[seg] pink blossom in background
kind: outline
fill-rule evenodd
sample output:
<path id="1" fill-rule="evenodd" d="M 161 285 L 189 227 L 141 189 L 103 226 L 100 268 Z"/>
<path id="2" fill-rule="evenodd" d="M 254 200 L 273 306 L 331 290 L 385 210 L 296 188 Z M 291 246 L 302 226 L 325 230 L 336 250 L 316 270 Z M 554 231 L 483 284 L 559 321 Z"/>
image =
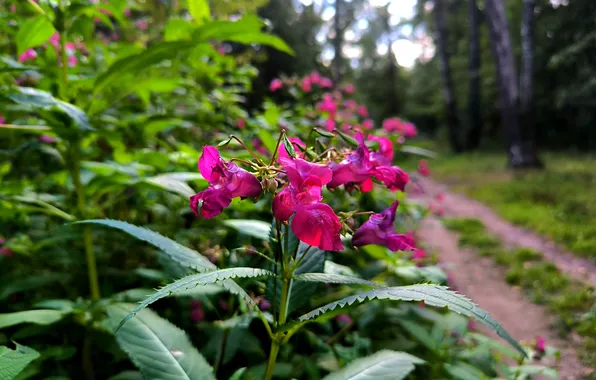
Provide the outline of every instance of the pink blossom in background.
<path id="1" fill-rule="evenodd" d="M 57 141 L 54 137 L 47 135 L 42 135 L 39 137 L 39 141 L 43 143 L 50 144 L 56 143 Z"/>
<path id="2" fill-rule="evenodd" d="M 13 251 L 7 247 L 1 247 L 0 250 L 0 256 L 4 255 L 5 256 L 11 256 L 13 255 Z"/>
<path id="3" fill-rule="evenodd" d="M 303 78 L 301 86 L 303 91 L 309 93 L 307 92 L 311 92 L 312 88 L 312 83 L 309 77 Z"/>
<path id="4" fill-rule="evenodd" d="M 436 196 L 436 200 L 440 202 L 442 202 L 445 198 L 445 194 L 443 193 L 438 193 Z"/>
<path id="5" fill-rule="evenodd" d="M 430 171 L 428 167 L 428 162 L 425 160 L 420 160 L 417 170 L 419 174 L 426 177 L 426 176 L 430 176 Z"/>
<path id="6" fill-rule="evenodd" d="M 209 146 L 205 146 L 198 163 L 199 170 L 203 176 L 209 183 L 209 187 L 205 190 L 195 195 L 190 198 L 190 206 L 195 215 L 209 219 L 219 215 L 225 208 L 229 206 L 233 198 L 239 197 L 246 198 L 251 198 L 258 197 L 262 191 L 260 182 L 254 175 L 239 167 L 234 162 L 228 161 L 224 161 L 215 147 Z"/>
<path id="7" fill-rule="evenodd" d="M 355 111 L 358 105 L 357 104 L 355 100 L 354 100 L 351 99 L 344 102 L 344 107 L 348 109 L 349 110 Z"/>
<path id="8" fill-rule="evenodd" d="M 310 80 L 312 84 L 320 85 L 321 77 L 319 73 L 317 72 L 312 72 L 309 77 Z"/>
<path id="9" fill-rule="evenodd" d="M 369 130 L 373 128 L 374 124 L 372 120 L 371 119 L 367 119 L 363 121 L 362 126 L 364 129 Z"/>
<path id="10" fill-rule="evenodd" d="M 108 16 L 112 16 L 112 12 L 110 10 L 102 8 L 99 8 L 98 10 L 99 12 Z"/>
<path id="11" fill-rule="evenodd" d="M 335 126 L 336 126 L 335 120 L 334 120 L 330 118 L 325 120 L 325 130 L 329 132 L 331 132 L 335 130 Z"/>
<path id="12" fill-rule="evenodd" d="M 359 115 L 363 117 L 368 117 L 368 111 L 366 107 L 367 106 L 362 105 L 358 107 L 357 111 L 358 115 Z"/>
<path id="13" fill-rule="evenodd" d="M 31 49 L 29 49 L 22 53 L 18 59 L 18 62 L 26 62 L 30 60 L 33 60 L 37 58 L 37 54 L 35 50 Z"/>
<path id="14" fill-rule="evenodd" d="M 417 135 L 419 133 L 418 132 L 416 128 L 413 123 L 406 122 L 404 127 L 404 131 L 402 133 L 404 137 L 413 137 Z"/>
<path id="15" fill-rule="evenodd" d="M 254 148 L 257 152 L 263 155 L 267 155 L 269 153 L 268 149 L 267 149 L 259 138 L 253 138 L 252 141 Z"/>
<path id="16" fill-rule="evenodd" d="M 353 84 L 348 84 L 344 87 L 344 91 L 348 94 L 354 94 L 355 90 L 355 88 Z"/>
<path id="17" fill-rule="evenodd" d="M 226 54 L 226 50 L 225 46 L 221 45 L 223 46 L 219 46 L 217 50 L 220 55 L 224 55 Z"/>
<path id="18" fill-rule="evenodd" d="M 68 63 L 69 67 L 73 67 L 77 65 L 78 63 L 78 58 L 76 56 L 72 55 L 68 57 Z"/>
<path id="19" fill-rule="evenodd" d="M 343 324 L 348 324 L 352 323 L 352 320 L 350 316 L 346 314 L 340 314 L 335 317 L 335 320 Z"/>
<path id="20" fill-rule="evenodd" d="M 135 24 L 139 29 L 143 30 L 143 31 L 148 29 L 148 23 L 146 21 L 142 20 L 139 20 L 135 22 Z"/>
<path id="21" fill-rule="evenodd" d="M 197 323 L 203 320 L 205 316 L 204 310 L 203 310 L 201 301 L 196 300 L 192 300 L 194 301 L 191 301 L 191 321 L 195 323 Z"/>
<path id="22" fill-rule="evenodd" d="M 110 36 L 112 41 L 116 41 L 120 39 L 120 37 L 118 33 L 115 32 L 110 35 L 112 36 Z"/>
<path id="23" fill-rule="evenodd" d="M 246 127 L 246 121 L 243 119 L 239 119 L 238 121 L 237 119 L 236 125 L 238 128 L 243 129 Z"/>
<path id="24" fill-rule="evenodd" d="M 276 92 L 277 91 L 283 87 L 283 83 L 282 83 L 281 79 L 277 78 L 272 80 L 269 86 L 269 90 L 272 92 Z"/>
<path id="25" fill-rule="evenodd" d="M 4 124 L 6 121 L 5 117 L 0 113 L 0 124 Z M 4 241 L 0 241 L 0 244 L 4 243 L 2 242 Z"/>
<path id="26" fill-rule="evenodd" d="M 6 238 L 2 236 L 0 236 L 0 245 L 2 245 L 6 242 Z"/>
<path id="27" fill-rule="evenodd" d="M 67 53 L 71 54 L 75 52 L 76 50 L 75 45 L 76 44 L 68 42 L 70 43 L 65 43 L 65 46 Z"/>
<path id="28" fill-rule="evenodd" d="M 545 352 L 546 347 L 545 343 L 545 339 L 541 336 L 538 336 L 536 340 L 536 350 L 543 352 Z"/>
<path id="29" fill-rule="evenodd" d="M 372 244 L 381 245 L 386 247 L 392 251 L 398 251 L 413 250 L 414 241 L 407 235 L 403 234 L 399 234 L 395 232 L 394 222 L 396 214 L 396 210 L 400 202 L 396 201 L 388 208 L 380 213 L 371 215 L 368 221 L 363 224 L 353 235 L 352 243 L 355 247 L 364 246 Z"/>
<path id="30" fill-rule="evenodd" d="M 130 8 L 126 8 L 123 13 L 125 13 L 123 14 L 127 17 L 130 17 L 132 12 L 131 13 L 131 9 Z"/>
<path id="31" fill-rule="evenodd" d="M 317 109 L 324 112 L 328 113 L 330 116 L 334 117 L 337 111 L 337 104 L 331 95 L 332 94 L 326 93 L 323 97 L 322 101 L 320 101 L 317 105 Z"/>
<path id="32" fill-rule="evenodd" d="M 419 262 L 423 260 L 426 256 L 426 254 L 424 250 L 420 249 L 415 249 L 411 257 L 413 261 Z"/>
<path id="33" fill-rule="evenodd" d="M 16 6 L 13 4 L 11 4 L 10 7 L 10 11 L 11 13 L 15 13 L 16 11 Z"/>
<path id="34" fill-rule="evenodd" d="M 322 186 L 326 185 L 332 179 L 332 171 L 328 166 L 309 162 L 299 158 L 285 159 L 280 160 L 289 180 L 289 184 L 274 197 L 272 206 L 274 217 L 278 220 L 284 222 L 294 215 L 290 226 L 297 238 L 307 244 L 318 247 L 323 250 L 338 251 L 344 250 L 340 237 L 340 231 L 341 227 L 339 219 L 329 205 L 322 203 Z"/>
<path id="35" fill-rule="evenodd" d="M 271 303 L 266 299 L 262 299 L 259 303 L 259 308 L 261 311 L 265 311 L 270 309 L 271 307 Z"/>
<path id="36" fill-rule="evenodd" d="M 332 88 L 333 86 L 333 81 L 330 79 L 326 77 L 322 77 L 319 82 L 320 87 L 323 88 Z"/>

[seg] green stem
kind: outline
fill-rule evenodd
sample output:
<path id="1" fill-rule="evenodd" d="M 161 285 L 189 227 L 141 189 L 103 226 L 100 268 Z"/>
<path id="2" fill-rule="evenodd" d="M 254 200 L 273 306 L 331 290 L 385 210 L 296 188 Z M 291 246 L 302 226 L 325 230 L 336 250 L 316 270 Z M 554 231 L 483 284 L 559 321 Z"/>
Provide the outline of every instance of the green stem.
<path id="1" fill-rule="evenodd" d="M 90 227 L 86 226 L 83 229 L 83 240 L 86 258 L 91 296 L 92 301 L 97 301 L 101 298 L 100 293 L 95 254 L 94 252 L 91 231 Z M 72 161 L 71 172 L 73 182 L 77 198 L 77 202 L 79 217 L 83 219 L 87 216 L 85 193 L 81 180 L 80 157 L 80 142 L 76 140 L 72 142 L 71 149 L 71 157 Z"/>
<path id="2" fill-rule="evenodd" d="M 274 367 L 275 367 L 275 363 L 279 352 L 280 345 L 278 341 L 273 339 L 272 343 L 269 357 L 266 370 L 265 376 L 264 380 L 268 380 L 272 379 Z"/>
<path id="3" fill-rule="evenodd" d="M 68 101 L 67 97 L 68 79 L 68 61 L 66 49 L 66 31 L 64 29 L 60 33 L 60 39 L 59 37 L 60 44 L 62 68 L 61 67 L 62 81 L 61 92 L 61 96 L 63 100 Z"/>

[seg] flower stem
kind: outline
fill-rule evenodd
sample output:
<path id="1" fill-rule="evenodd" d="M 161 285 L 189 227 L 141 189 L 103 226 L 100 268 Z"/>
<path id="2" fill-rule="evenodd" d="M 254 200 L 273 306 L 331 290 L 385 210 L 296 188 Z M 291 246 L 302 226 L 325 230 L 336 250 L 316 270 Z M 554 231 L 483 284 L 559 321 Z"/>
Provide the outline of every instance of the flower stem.
<path id="1" fill-rule="evenodd" d="M 292 272 L 283 272 L 282 287 L 282 292 L 280 302 L 280 309 L 278 325 L 283 325 L 286 321 L 287 317 L 291 291 L 292 283 Z M 271 349 L 266 369 L 265 380 L 269 380 L 273 377 L 273 372 L 280 347 L 280 342 L 276 336 L 272 341 Z"/>
<path id="2" fill-rule="evenodd" d="M 81 180 L 80 157 L 80 142 L 77 140 L 71 142 L 71 157 L 72 161 L 71 170 L 71 174 L 76 193 L 79 218 L 83 219 L 87 216 L 85 193 Z M 90 227 L 86 226 L 83 229 L 83 240 L 86 258 L 88 272 L 88 276 L 92 300 L 97 301 L 101 298 L 100 295 L 96 261 Z"/>
<path id="3" fill-rule="evenodd" d="M 273 340 L 272 343 L 269 358 L 267 364 L 267 366 L 264 380 L 268 380 L 272 379 L 273 373 L 274 368 L 278 353 L 279 353 L 280 344 L 277 340 Z"/>
<path id="4" fill-rule="evenodd" d="M 277 142 L 276 145 L 274 152 L 273 152 L 270 164 L 271 167 L 275 161 L 275 159 L 279 150 L 280 145 L 283 137 L 285 133 L 285 130 L 281 130 L 283 131 L 281 132 Z"/>

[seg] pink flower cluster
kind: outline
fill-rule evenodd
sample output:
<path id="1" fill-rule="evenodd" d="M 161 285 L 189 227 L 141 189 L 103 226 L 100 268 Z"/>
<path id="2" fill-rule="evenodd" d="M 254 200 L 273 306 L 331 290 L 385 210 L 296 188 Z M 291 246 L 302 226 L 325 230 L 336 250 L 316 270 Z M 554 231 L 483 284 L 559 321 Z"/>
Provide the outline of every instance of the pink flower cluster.
<path id="1" fill-rule="evenodd" d="M 334 85 L 332 80 L 327 77 L 322 76 L 317 72 L 313 72 L 300 80 L 291 79 L 287 79 L 283 81 L 279 77 L 272 80 L 269 86 L 269 90 L 272 92 L 275 92 L 283 88 L 284 84 L 287 85 L 291 85 L 295 83 L 299 83 L 302 90 L 307 93 L 313 91 L 313 86 L 317 86 L 322 89 L 326 89 L 333 88 Z"/>
<path id="2" fill-rule="evenodd" d="M 5 244 L 6 240 L 7 239 L 1 236 L 0 237 L 0 256 L 12 256 L 13 252 L 10 248 L 2 246 Z"/>
<path id="3" fill-rule="evenodd" d="M 329 205 L 323 202 L 323 187 L 333 190 L 342 185 L 350 193 L 356 188 L 362 191 L 371 191 L 374 179 L 393 191 L 403 191 L 408 180 L 408 175 L 398 167 L 391 164 L 393 149 L 391 142 L 387 138 L 368 136 L 368 141 L 378 143 L 379 149 L 372 152 L 366 145 L 363 134 L 359 133 L 355 137 L 360 143 L 354 151 L 349 150 L 339 155 L 333 160 L 324 160 L 317 162 L 308 162 L 303 151 L 306 146 L 299 138 L 289 138 L 297 153 L 293 158 L 283 145 L 279 147 L 279 156 L 274 165 L 252 164 L 261 173 L 274 173 L 274 179 L 263 174 L 263 187 L 256 175 L 241 168 L 234 162 L 223 160 L 215 147 L 206 146 L 198 163 L 199 171 L 209 183 L 208 188 L 190 198 L 190 207 L 197 216 L 212 218 L 220 214 L 231 202 L 232 198 L 258 198 L 263 190 L 275 192 L 279 183 L 283 184 L 281 190 L 274 195 L 272 202 L 272 211 L 276 220 L 290 225 L 293 232 L 298 239 L 307 244 L 324 250 L 335 251 L 343 250 L 340 234 L 343 225 L 339 217 Z M 383 245 L 394 251 L 414 249 L 414 242 L 411 236 L 395 233 L 393 224 L 398 202 L 394 202 L 387 210 L 373 215 L 353 234 L 353 246 L 360 246 L 375 244 Z M 272 180 L 276 186 L 269 186 Z"/>
<path id="4" fill-rule="evenodd" d="M 65 48 L 67 53 L 68 64 L 71 68 L 77 65 L 79 60 L 76 55 L 77 51 L 85 52 L 86 50 L 85 46 L 80 42 L 75 44 L 70 42 L 65 44 Z M 31 48 L 22 53 L 17 60 L 22 63 L 28 61 L 35 60 L 38 56 L 36 51 Z M 57 32 L 51 36 L 47 42 L 52 46 L 53 46 L 57 53 L 59 52 L 60 48 L 60 34 Z"/>
<path id="5" fill-rule="evenodd" d="M 388 133 L 398 133 L 402 136 L 407 138 L 416 136 L 418 132 L 416 128 L 412 123 L 404 121 L 399 118 L 395 117 L 393 118 L 385 119 L 383 122 L 383 129 Z"/>

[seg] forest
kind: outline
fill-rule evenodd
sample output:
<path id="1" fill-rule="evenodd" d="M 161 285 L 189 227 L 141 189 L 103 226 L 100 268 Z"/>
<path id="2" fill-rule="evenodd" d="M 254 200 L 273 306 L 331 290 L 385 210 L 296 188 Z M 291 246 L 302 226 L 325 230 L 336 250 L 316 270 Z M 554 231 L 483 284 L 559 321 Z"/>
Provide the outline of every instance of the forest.
<path id="1" fill-rule="evenodd" d="M 592 0 L 0 0 L 0 380 L 73 380 L 430 379 L 482 380 L 487 379 L 596 379 L 596 65 L 596 2 Z"/>

